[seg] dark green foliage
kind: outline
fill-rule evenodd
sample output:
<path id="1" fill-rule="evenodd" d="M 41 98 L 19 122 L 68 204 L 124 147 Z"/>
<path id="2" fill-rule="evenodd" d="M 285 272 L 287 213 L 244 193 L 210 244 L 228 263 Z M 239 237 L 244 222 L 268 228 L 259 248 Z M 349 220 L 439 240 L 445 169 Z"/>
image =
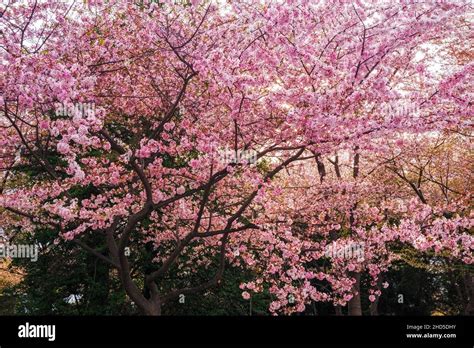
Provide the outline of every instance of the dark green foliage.
<path id="1" fill-rule="evenodd" d="M 25 236 L 19 243 L 38 243 L 43 246 L 36 263 L 23 259 L 15 259 L 13 265 L 22 268 L 26 274 L 21 283 L 9 290 L 16 296 L 16 314 L 41 315 L 55 314 L 68 315 L 97 315 L 134 314 L 135 310 L 127 299 L 119 281 L 110 268 L 108 264 L 91 255 L 70 242 L 61 242 L 53 247 L 52 242 L 57 235 L 54 230 L 37 230 L 34 238 Z M 101 244 L 101 236 L 95 235 L 88 238 L 90 244 L 94 238 L 97 246 Z M 76 295 L 76 302 L 66 300 L 72 300 Z"/>
<path id="2" fill-rule="evenodd" d="M 163 315 L 224 315 L 241 316 L 256 315 L 269 315 L 268 309 L 271 299 L 268 291 L 258 294 L 253 294 L 251 300 L 244 300 L 242 297 L 242 291 L 238 286 L 243 282 L 250 279 L 249 275 L 237 268 L 228 268 L 225 274 L 221 285 L 206 292 L 198 294 L 189 295 L 184 298 L 184 303 L 181 303 L 179 298 L 164 307 Z M 215 270 L 210 269 L 208 270 L 202 269 L 190 276 L 190 282 L 197 284 L 203 283 L 213 276 Z"/>
<path id="3" fill-rule="evenodd" d="M 453 288 L 452 276 L 456 275 L 457 272 L 447 272 L 439 273 L 430 271 L 426 269 L 412 267 L 404 263 L 398 263 L 384 275 L 384 279 L 390 283 L 389 288 L 383 290 L 379 305 L 379 312 L 384 315 L 431 315 L 435 314 L 456 315 L 461 314 L 461 303 Z M 403 303 L 399 303 L 399 295 L 403 295 Z"/>

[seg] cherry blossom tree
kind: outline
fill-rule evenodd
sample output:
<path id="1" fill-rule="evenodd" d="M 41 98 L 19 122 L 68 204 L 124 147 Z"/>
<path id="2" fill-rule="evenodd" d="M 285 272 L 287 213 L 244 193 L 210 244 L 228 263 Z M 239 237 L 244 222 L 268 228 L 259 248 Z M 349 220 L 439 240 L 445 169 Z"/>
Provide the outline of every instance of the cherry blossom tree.
<path id="1" fill-rule="evenodd" d="M 90 1 L 72 4 L 41 1 L 9 2 L 1 7 L 0 130 L 2 182 L 0 200 L 2 219 L 9 233 L 33 233 L 45 225 L 57 232 L 57 239 L 75 243 L 115 268 L 127 294 L 144 314 L 159 315 L 163 305 L 185 295 L 204 291 L 220 284 L 227 263 L 256 269 L 259 277 L 241 288 L 257 292 L 267 286 L 276 299 L 270 306 L 272 313 L 302 311 L 308 301 L 330 301 L 339 306 L 349 305 L 360 315 L 359 273 L 369 271 L 374 287 L 394 256 L 387 246 L 398 239 L 423 251 L 429 248 L 448 250 L 468 264 L 472 261 L 472 236 L 458 230 L 471 227 L 468 217 L 454 222 L 435 218 L 426 232 L 422 227 L 429 212 L 415 184 L 414 192 L 421 201 L 411 202 L 399 225 L 388 224 L 382 206 L 396 212 L 394 187 L 382 181 L 371 181 L 370 163 L 396 175 L 413 188 L 411 177 L 405 180 L 397 157 L 387 155 L 392 147 L 399 148 L 406 136 L 467 127 L 473 104 L 469 99 L 473 64 L 465 61 L 441 74 L 431 71 L 433 46 L 443 48 L 470 36 L 469 2 L 314 4 L 302 1 L 247 3 L 148 1 Z M 364 243 L 365 263 L 334 259 L 329 265 L 318 265 L 332 241 L 344 244 Z M 199 266 L 215 270 L 205 283 L 170 287 L 165 278 L 172 271 L 184 277 Z M 150 251 L 149 267 L 137 274 L 132 253 L 143 248 Z M 90 235 L 102 235 L 108 250 L 101 250 L 87 242 Z M 412 240 L 426 234 L 433 237 L 426 241 Z M 371 301 L 381 294 L 374 288 Z M 361 157 L 370 159 L 362 169 Z M 383 165 L 378 161 L 384 154 L 388 156 Z M 444 239 L 447 229 L 454 239 Z M 348 157 L 344 164 L 337 154 Z"/>

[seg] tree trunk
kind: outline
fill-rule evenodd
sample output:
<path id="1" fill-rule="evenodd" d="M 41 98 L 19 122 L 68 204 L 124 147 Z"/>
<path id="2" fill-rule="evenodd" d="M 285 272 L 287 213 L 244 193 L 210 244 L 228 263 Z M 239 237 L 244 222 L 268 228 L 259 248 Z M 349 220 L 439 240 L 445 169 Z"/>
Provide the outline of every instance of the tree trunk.
<path id="1" fill-rule="evenodd" d="M 464 282 L 466 291 L 467 299 L 467 304 L 465 307 L 464 311 L 464 315 L 474 315 L 474 276 L 469 273 L 464 276 Z"/>
<path id="2" fill-rule="evenodd" d="M 144 309 L 144 314 L 147 316 L 161 316 L 162 312 L 161 305 L 159 304 L 153 304 L 149 303 L 151 304 Z"/>
<path id="3" fill-rule="evenodd" d="M 361 277 L 360 273 L 355 273 L 353 277 L 357 280 L 353 286 L 353 291 L 354 295 L 352 299 L 348 302 L 348 315 L 353 316 L 362 316 L 361 300 L 360 291 L 360 277 Z M 355 153 L 353 163 L 353 178 L 357 180 L 359 173 L 359 169 L 360 155 L 358 152 L 359 148 L 357 145 L 355 148 Z M 350 223 L 351 231 L 353 231 L 355 221 L 354 216 L 354 211 L 357 207 L 357 201 L 353 206 L 350 211 L 350 219 L 349 217 Z"/>
<path id="4" fill-rule="evenodd" d="M 370 304 L 370 315 L 373 316 L 378 316 L 378 306 L 379 298 L 378 296 L 374 302 Z"/>
<path id="5" fill-rule="evenodd" d="M 353 286 L 354 297 L 348 302 L 348 315 L 353 316 L 362 316 L 361 300 L 360 291 L 360 273 L 357 273 L 353 275 L 356 280 L 356 282 Z"/>
<path id="6" fill-rule="evenodd" d="M 379 315 L 378 310 L 378 305 L 380 297 L 381 296 L 376 295 L 376 297 L 375 301 L 371 303 L 369 308 L 371 317 L 372 316 L 377 316 Z M 381 276 L 379 276 L 377 282 L 376 289 L 380 291 L 381 291 L 382 287 L 382 280 Z"/>

